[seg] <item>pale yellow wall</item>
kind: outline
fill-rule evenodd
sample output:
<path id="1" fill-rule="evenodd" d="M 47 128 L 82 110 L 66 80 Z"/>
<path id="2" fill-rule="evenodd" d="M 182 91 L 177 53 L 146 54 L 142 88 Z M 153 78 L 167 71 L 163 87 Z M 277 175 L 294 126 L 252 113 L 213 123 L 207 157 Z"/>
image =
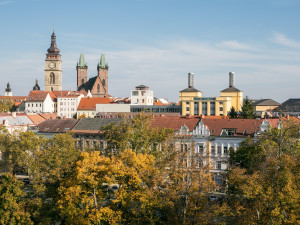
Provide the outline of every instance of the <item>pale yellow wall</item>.
<path id="1" fill-rule="evenodd" d="M 255 106 L 255 111 L 267 111 L 274 110 L 272 109 L 279 107 L 277 106 Z"/>
<path id="2" fill-rule="evenodd" d="M 94 117 L 96 114 L 96 110 L 78 110 L 77 113 L 77 118 L 82 115 L 85 114 L 86 116 L 86 118 L 94 118 Z"/>
<path id="3" fill-rule="evenodd" d="M 179 92 L 179 101 L 181 102 L 182 108 L 182 115 L 188 115 L 186 114 L 193 115 L 194 115 L 194 98 L 197 97 L 202 97 L 202 92 Z M 187 107 L 189 107 L 189 111 L 186 110 Z M 189 104 L 185 104 L 188 102 L 189 102 Z"/>
<path id="4" fill-rule="evenodd" d="M 241 111 L 241 107 L 243 103 L 243 92 L 220 92 L 220 96 L 223 97 L 230 97 L 231 99 L 231 106 L 233 106 L 234 107 L 236 111 Z"/>

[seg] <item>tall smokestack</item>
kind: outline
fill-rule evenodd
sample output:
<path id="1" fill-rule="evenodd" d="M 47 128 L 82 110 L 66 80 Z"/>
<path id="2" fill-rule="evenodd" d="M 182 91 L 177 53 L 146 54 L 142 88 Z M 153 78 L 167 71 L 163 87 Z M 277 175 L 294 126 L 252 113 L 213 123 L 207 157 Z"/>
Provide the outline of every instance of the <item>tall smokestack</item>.
<path id="1" fill-rule="evenodd" d="M 229 72 L 229 87 L 234 87 L 235 85 L 234 86 L 235 80 L 234 72 Z"/>
<path id="2" fill-rule="evenodd" d="M 188 87 L 190 88 L 194 88 L 194 73 L 188 73 Z"/>

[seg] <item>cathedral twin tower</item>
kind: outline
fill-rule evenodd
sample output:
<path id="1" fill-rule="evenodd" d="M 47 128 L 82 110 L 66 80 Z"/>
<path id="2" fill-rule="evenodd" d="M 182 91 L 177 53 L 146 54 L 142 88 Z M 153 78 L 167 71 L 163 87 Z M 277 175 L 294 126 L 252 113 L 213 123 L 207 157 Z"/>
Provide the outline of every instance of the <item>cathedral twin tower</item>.
<path id="1" fill-rule="evenodd" d="M 105 58 L 104 54 L 101 54 L 100 62 L 98 63 L 97 68 L 98 72 L 97 76 L 91 78 L 87 81 L 87 71 L 88 67 L 84 59 L 84 55 L 80 54 L 79 62 L 77 64 L 77 90 L 80 91 L 85 90 L 87 93 L 89 90 L 94 97 L 104 97 L 108 96 L 108 66 L 105 62 Z M 56 36 L 53 30 L 51 37 L 51 45 L 46 55 L 45 64 L 45 91 L 62 91 L 62 82 L 61 55 L 59 54 L 60 50 L 57 48 L 56 41 Z"/>

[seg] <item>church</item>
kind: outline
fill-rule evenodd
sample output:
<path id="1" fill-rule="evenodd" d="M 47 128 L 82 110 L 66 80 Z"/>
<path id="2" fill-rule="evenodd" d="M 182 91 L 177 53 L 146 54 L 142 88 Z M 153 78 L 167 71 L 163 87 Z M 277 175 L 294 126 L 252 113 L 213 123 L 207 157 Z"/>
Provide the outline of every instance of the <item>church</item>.
<path id="1" fill-rule="evenodd" d="M 97 76 L 93 77 L 88 80 L 87 75 L 88 66 L 84 59 L 84 54 L 80 54 L 80 57 L 76 67 L 77 73 L 77 91 L 83 91 L 90 92 L 93 97 L 108 97 L 108 65 L 105 61 L 105 55 L 101 54 L 100 60 L 97 66 Z M 57 47 L 56 40 L 56 36 L 53 29 L 51 37 L 51 43 L 50 47 L 47 51 L 45 62 L 45 91 L 62 91 L 62 62 L 61 58 L 60 51 Z"/>

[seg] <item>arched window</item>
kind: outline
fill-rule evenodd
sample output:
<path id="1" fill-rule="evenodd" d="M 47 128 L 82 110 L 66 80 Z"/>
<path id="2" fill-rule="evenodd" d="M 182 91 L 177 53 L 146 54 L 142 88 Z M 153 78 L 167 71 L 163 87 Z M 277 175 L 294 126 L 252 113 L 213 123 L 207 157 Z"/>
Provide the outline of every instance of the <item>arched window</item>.
<path id="1" fill-rule="evenodd" d="M 102 82 L 103 88 L 105 85 L 105 79 L 103 79 Z"/>
<path id="2" fill-rule="evenodd" d="M 55 77 L 54 73 L 51 73 L 50 76 L 50 84 L 55 84 Z"/>
<path id="3" fill-rule="evenodd" d="M 98 94 L 100 91 L 100 86 L 101 85 L 97 84 L 97 90 Z"/>
<path id="4" fill-rule="evenodd" d="M 81 80 L 81 85 L 85 84 L 84 83 L 84 79 Z"/>

